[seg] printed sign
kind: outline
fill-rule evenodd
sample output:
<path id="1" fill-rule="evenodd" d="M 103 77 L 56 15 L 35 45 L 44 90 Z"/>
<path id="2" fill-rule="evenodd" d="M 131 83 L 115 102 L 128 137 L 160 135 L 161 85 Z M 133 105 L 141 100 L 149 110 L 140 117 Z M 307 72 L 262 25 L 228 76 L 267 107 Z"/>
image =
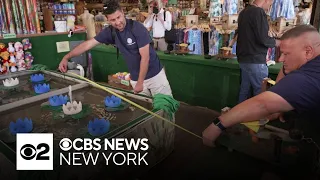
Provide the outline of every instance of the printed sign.
<path id="1" fill-rule="evenodd" d="M 130 85 L 129 81 L 123 80 L 121 80 L 121 84 L 128 86 L 130 86 Z"/>
<path id="2" fill-rule="evenodd" d="M 65 52 L 71 51 L 70 50 L 70 46 L 68 41 L 64 41 L 62 42 L 56 42 L 57 50 L 58 53 Z"/>
<path id="3" fill-rule="evenodd" d="M 3 34 L 3 38 L 5 39 L 16 38 L 16 34 Z"/>

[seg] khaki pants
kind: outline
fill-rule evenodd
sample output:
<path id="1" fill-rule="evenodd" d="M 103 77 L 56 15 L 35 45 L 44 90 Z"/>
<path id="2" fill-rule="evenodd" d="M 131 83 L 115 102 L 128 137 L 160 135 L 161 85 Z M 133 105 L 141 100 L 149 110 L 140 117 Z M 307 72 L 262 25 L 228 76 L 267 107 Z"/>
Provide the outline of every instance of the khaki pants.
<path id="1" fill-rule="evenodd" d="M 159 93 L 172 96 L 172 93 L 171 88 L 166 76 L 164 69 L 162 69 L 157 75 L 149 79 L 145 80 L 143 85 L 144 87 L 143 91 L 140 94 L 148 96 L 153 96 Z M 132 81 L 131 79 L 131 84 L 133 88 L 134 88 L 137 83 L 137 81 Z"/>
<path id="2" fill-rule="evenodd" d="M 166 51 L 167 49 L 167 43 L 166 43 L 164 38 L 160 38 L 162 39 L 153 39 L 154 44 L 154 48 L 160 51 Z"/>

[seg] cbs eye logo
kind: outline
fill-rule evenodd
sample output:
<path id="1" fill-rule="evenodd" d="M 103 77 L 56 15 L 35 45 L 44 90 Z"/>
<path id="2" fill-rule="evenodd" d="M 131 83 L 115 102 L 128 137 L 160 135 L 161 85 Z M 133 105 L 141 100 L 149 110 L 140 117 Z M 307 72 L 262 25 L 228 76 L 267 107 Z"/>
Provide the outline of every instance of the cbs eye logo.
<path id="1" fill-rule="evenodd" d="M 45 154 L 48 154 L 50 149 L 49 145 L 45 143 L 41 143 L 36 146 L 36 147 L 31 144 L 26 144 L 21 147 L 20 152 L 21 157 L 26 160 L 31 160 L 35 158 L 35 160 L 49 160 L 50 158 L 50 156 Z"/>
<path id="2" fill-rule="evenodd" d="M 54 158 L 53 152 L 54 148 L 53 141 L 54 143 L 53 133 L 18 133 L 16 136 L 16 170 L 53 170 L 53 156 Z"/>
<path id="3" fill-rule="evenodd" d="M 68 138 L 63 138 L 63 140 L 62 138 L 59 144 L 59 145 L 61 149 L 61 150 L 65 151 L 69 151 L 72 147 L 72 141 Z"/>

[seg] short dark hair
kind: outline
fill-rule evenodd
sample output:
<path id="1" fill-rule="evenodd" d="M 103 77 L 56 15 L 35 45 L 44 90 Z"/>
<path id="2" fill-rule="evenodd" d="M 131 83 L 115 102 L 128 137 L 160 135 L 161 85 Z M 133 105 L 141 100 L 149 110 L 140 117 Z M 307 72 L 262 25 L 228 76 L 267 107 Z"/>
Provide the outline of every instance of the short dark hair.
<path id="1" fill-rule="evenodd" d="M 318 33 L 317 29 L 314 27 L 310 25 L 299 25 L 287 31 L 282 35 L 280 39 L 283 40 L 289 39 L 292 38 L 296 38 L 300 36 L 305 33 L 312 32 L 316 32 Z"/>
<path id="2" fill-rule="evenodd" d="M 103 14 L 108 15 L 112 14 L 118 10 L 120 10 L 121 12 L 122 9 L 118 1 L 116 0 L 108 0 L 104 5 L 103 10 Z"/>

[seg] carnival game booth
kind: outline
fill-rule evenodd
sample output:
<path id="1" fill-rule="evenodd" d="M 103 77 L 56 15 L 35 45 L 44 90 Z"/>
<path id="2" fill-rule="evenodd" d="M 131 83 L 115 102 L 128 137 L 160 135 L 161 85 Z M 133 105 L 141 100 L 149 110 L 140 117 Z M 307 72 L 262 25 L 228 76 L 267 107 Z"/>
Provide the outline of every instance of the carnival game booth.
<path id="1" fill-rule="evenodd" d="M 74 74 L 68 76 L 51 71 L 21 71 L 16 73 L 1 76 L 1 99 L 0 112 L 1 116 L 0 127 L 0 139 L 1 177 L 15 179 L 23 177 L 23 179 L 64 179 L 69 177 L 73 177 L 81 179 L 89 179 L 102 172 L 109 177 L 118 177 L 134 176 L 144 172 L 153 166 L 173 151 L 174 139 L 174 113 L 162 110 L 164 99 L 152 99 L 138 95 L 133 94 L 127 91 L 117 89 L 107 88 L 94 83 L 85 81 Z M 132 139 L 147 138 L 148 149 L 143 151 L 146 154 L 145 159 L 148 165 L 135 166 L 113 166 L 111 162 L 108 166 L 101 156 L 98 161 L 95 165 L 79 166 L 72 166 L 65 163 L 61 165 L 61 152 L 68 158 L 68 152 L 64 152 L 61 148 L 61 139 L 68 138 L 72 141 L 77 138 L 99 139 L 125 138 Z M 17 133 L 25 133 L 29 134 L 38 133 L 53 133 L 53 171 L 16 171 L 17 165 L 17 154 L 28 157 L 32 156 L 30 150 L 24 150 L 16 151 L 17 144 L 16 139 Z M 88 150 L 76 151 L 85 155 L 108 152 L 101 149 L 101 151 Z M 105 145 L 101 140 L 101 147 Z M 117 96 L 115 95 L 120 95 L 122 99 Z"/>

